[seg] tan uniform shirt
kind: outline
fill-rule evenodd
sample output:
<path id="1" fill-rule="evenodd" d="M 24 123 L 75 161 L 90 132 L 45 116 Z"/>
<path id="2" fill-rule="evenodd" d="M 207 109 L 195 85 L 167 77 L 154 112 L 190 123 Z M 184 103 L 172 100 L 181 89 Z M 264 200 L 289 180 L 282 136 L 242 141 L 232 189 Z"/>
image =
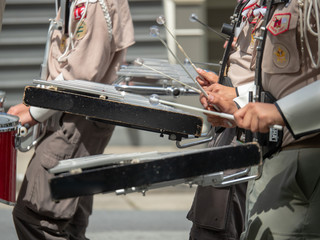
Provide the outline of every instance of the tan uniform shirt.
<path id="1" fill-rule="evenodd" d="M 48 173 L 47 169 L 52 168 L 61 160 L 88 156 L 102 153 L 110 139 L 114 126 L 93 121 L 88 121 L 85 117 L 71 114 L 64 114 L 59 121 L 59 128 L 53 132 L 47 131 L 46 135 L 36 147 L 35 152 L 26 172 L 26 176 L 22 185 L 13 213 L 19 239 L 39 239 L 39 236 L 46 236 L 46 239 L 64 239 L 66 235 L 75 239 L 85 239 L 85 231 L 88 224 L 88 218 L 92 211 L 92 196 L 85 196 L 57 201 L 52 201 L 49 185 L 49 181 L 54 175 Z M 112 83 L 116 78 L 115 74 L 118 66 L 122 63 L 126 48 L 134 43 L 133 36 L 133 28 L 127 0 L 105 0 L 112 23 L 112 39 L 110 43 L 109 30 L 100 2 L 94 0 L 90 0 L 83 22 L 78 29 L 74 27 L 80 20 L 72 19 L 72 30 L 75 34 L 73 40 L 74 48 L 65 51 L 68 42 L 64 42 L 60 31 L 56 30 L 53 33 L 48 62 L 49 72 L 48 80 L 55 79 L 61 72 L 65 80 L 79 79 L 107 83 Z M 79 0 L 70 15 L 78 18 L 86 1 Z M 60 61 L 61 56 L 65 57 Z"/>
<path id="2" fill-rule="evenodd" d="M 251 34 L 249 34 L 252 30 L 252 26 L 248 22 L 244 22 L 245 25 L 242 30 L 237 39 L 236 46 L 236 50 L 230 55 L 229 60 L 229 65 L 227 74 L 231 79 L 234 87 L 237 87 L 247 83 L 253 82 L 255 74 L 254 69 L 251 68 L 252 58 L 253 51 L 255 46 L 255 41 L 251 41 Z"/>
<path id="3" fill-rule="evenodd" d="M 264 90 L 269 91 L 277 100 L 315 81 L 320 78 L 320 69 L 311 68 L 311 63 L 308 54 L 305 52 L 303 57 L 302 54 L 300 41 L 299 20 L 298 0 L 292 0 L 289 5 L 282 4 L 282 7 L 278 7 L 273 14 L 273 16 L 267 26 L 268 30 L 262 65 L 263 74 L 262 77 L 262 82 Z M 283 146 L 287 145 L 293 142 L 295 140 L 286 128 L 285 129 L 283 141 Z M 317 39 L 309 34 L 308 37 L 311 45 L 311 49 L 314 49 L 314 56 L 317 57 L 318 50 L 316 46 L 317 42 Z"/>
<path id="4" fill-rule="evenodd" d="M 263 56 L 262 69 L 262 82 L 264 90 L 270 92 L 277 100 L 319 79 L 320 75 L 320 69 L 312 68 L 309 56 L 306 52 L 302 55 L 300 40 L 299 15 L 298 0 L 293 0 L 287 4 L 279 4 L 272 16 L 270 21 L 267 26 L 268 32 Z M 239 86 L 250 81 L 254 81 L 256 58 L 257 53 L 256 48 L 258 43 L 253 37 L 261 34 L 260 28 L 263 23 L 263 17 L 254 24 L 250 24 L 246 21 L 237 41 L 237 50 L 230 57 L 230 65 L 228 75 L 232 80 L 234 86 Z M 285 127 L 283 142 L 283 147 L 295 141 L 289 131 Z M 309 34 L 308 35 L 309 41 L 314 52 L 314 58 L 317 58 L 317 39 Z M 297 140 L 300 141 L 307 137 Z"/>
<path id="5" fill-rule="evenodd" d="M 65 80 L 79 79 L 110 84 L 116 79 L 116 72 L 120 64 L 125 60 L 120 58 L 124 58 L 124 51 L 122 51 L 134 43 L 134 32 L 129 8 L 127 0 L 106 0 L 105 2 L 112 21 L 112 39 L 109 43 L 109 28 L 105 18 L 104 13 L 98 1 L 90 0 L 88 6 L 83 23 L 76 29 L 79 20 L 74 17 L 71 24 L 72 33 L 75 33 L 73 40 L 74 47 L 67 50 L 65 58 L 60 58 L 66 50 L 69 41 L 72 41 L 70 37 L 66 38 L 62 36 L 60 31 L 55 30 L 53 34 L 51 48 L 48 61 L 50 74 L 48 79 L 55 79 L 61 72 Z M 84 8 L 85 0 L 81 3 L 76 5 L 73 11 L 74 16 Z"/>

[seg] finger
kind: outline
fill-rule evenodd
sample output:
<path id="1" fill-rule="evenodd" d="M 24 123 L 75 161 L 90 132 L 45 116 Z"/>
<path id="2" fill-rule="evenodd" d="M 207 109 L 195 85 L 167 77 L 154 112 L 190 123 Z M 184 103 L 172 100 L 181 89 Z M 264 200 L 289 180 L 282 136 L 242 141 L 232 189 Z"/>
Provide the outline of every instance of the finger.
<path id="1" fill-rule="evenodd" d="M 246 107 L 240 109 L 236 111 L 235 111 L 233 115 L 235 120 L 236 125 L 241 128 L 245 128 L 243 126 L 244 117 L 246 113 L 247 109 Z"/>
<path id="2" fill-rule="evenodd" d="M 207 109 L 208 107 L 208 105 L 207 98 L 202 95 L 200 98 L 200 103 L 202 104 L 203 108 Z"/>
<path id="3" fill-rule="evenodd" d="M 257 116 L 252 116 L 250 126 L 250 130 L 253 132 L 258 132 L 259 130 L 259 120 Z"/>
<path id="4" fill-rule="evenodd" d="M 226 48 L 227 47 L 228 41 L 225 41 L 223 47 L 224 48 Z"/>
<path id="5" fill-rule="evenodd" d="M 13 114 L 13 109 L 12 108 L 8 108 L 10 109 L 6 112 L 9 114 L 14 115 L 16 114 Z"/>
<path id="6" fill-rule="evenodd" d="M 197 68 L 197 70 L 198 74 L 204 78 L 206 78 L 204 79 L 210 83 L 210 84 L 217 83 L 219 79 L 218 80 L 218 75 L 216 75 L 216 74 L 212 72 L 208 72 L 200 68 Z"/>
<path id="7" fill-rule="evenodd" d="M 267 124 L 267 123 L 263 121 L 259 121 L 258 124 L 258 131 L 262 133 L 266 133 L 270 131 L 269 125 L 270 125 L 272 124 Z"/>
<path id="8" fill-rule="evenodd" d="M 216 103 L 220 102 L 219 99 L 218 95 L 217 95 L 213 93 L 209 93 L 208 96 L 207 103 L 208 101 L 208 106 L 213 108 L 216 111 L 221 111 L 221 109 Z"/>
<path id="9" fill-rule="evenodd" d="M 198 76 L 197 75 L 196 79 L 199 84 L 203 87 L 211 85 L 210 84 L 210 82 L 205 79 L 201 78 Z"/>
<path id="10" fill-rule="evenodd" d="M 207 115 L 207 120 L 213 127 L 224 126 L 225 124 L 224 120 L 222 118 L 211 116 L 213 115 Z"/>

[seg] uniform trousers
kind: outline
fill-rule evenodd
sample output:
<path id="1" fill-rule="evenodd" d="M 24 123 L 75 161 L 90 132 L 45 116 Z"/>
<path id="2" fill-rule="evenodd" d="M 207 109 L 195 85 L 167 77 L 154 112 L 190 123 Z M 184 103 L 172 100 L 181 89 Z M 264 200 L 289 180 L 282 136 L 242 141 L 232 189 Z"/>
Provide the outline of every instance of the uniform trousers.
<path id="1" fill-rule="evenodd" d="M 86 120 L 85 117 L 68 114 L 64 114 L 60 119 L 59 128 L 55 132 L 48 131 L 45 137 L 38 145 L 27 169 L 13 212 L 13 218 L 19 240 L 39 240 L 43 239 L 50 240 L 81 240 L 86 239 L 85 232 L 88 225 L 88 220 L 92 210 L 93 196 L 78 197 L 56 201 L 52 201 L 50 194 L 49 181 L 53 176 L 47 170 L 57 165 L 59 160 L 80 157 L 104 153 L 103 152 L 111 137 L 114 127 L 115 126 Z"/>
<path id="2" fill-rule="evenodd" d="M 320 182 L 320 148 L 302 148 L 296 149 L 283 150 L 270 158 L 265 160 L 261 178 L 255 181 L 250 182 L 248 186 L 247 217 L 246 228 L 245 232 L 241 235 L 241 240 L 299 240 L 306 239 L 311 240 L 320 239 Z"/>

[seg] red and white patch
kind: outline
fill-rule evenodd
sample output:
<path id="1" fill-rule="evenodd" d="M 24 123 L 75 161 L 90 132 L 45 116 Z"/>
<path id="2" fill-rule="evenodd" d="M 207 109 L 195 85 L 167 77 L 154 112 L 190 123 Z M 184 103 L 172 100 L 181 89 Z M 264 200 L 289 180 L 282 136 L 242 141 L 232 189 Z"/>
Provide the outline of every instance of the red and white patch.
<path id="1" fill-rule="evenodd" d="M 84 14 L 85 8 L 85 4 L 79 4 L 75 7 L 74 12 L 74 19 L 76 20 L 80 20 L 83 14 Z M 86 17 L 85 15 L 84 17 Z"/>
<path id="2" fill-rule="evenodd" d="M 283 13 L 281 14 L 275 14 L 267 26 L 267 29 L 275 36 L 285 32 L 289 30 L 290 22 L 291 18 L 291 14 L 289 13 Z"/>

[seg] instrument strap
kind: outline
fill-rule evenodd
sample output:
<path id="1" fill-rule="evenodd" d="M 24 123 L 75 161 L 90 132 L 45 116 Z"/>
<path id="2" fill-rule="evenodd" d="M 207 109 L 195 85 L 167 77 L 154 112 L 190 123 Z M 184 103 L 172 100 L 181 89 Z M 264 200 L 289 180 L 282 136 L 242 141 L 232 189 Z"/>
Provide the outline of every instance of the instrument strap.
<path id="1" fill-rule="evenodd" d="M 59 9 L 61 9 L 60 14 L 60 18 L 63 22 L 62 27 L 62 33 L 64 34 L 68 34 L 69 19 L 70 13 L 70 4 L 71 4 L 69 0 L 56 0 L 55 2 L 56 14 L 57 16 Z"/>
<path id="2" fill-rule="evenodd" d="M 240 1 L 236 7 L 236 8 L 233 15 L 234 18 L 231 23 L 232 25 L 232 30 L 226 47 L 224 53 L 222 60 L 221 66 L 219 74 L 219 79 L 218 83 L 222 84 L 224 81 L 225 67 L 226 69 L 227 62 L 229 58 L 230 52 L 232 48 L 232 44 L 234 39 L 234 34 L 236 26 L 241 22 L 241 17 L 240 17 L 242 10 L 246 5 L 247 1 Z"/>
<path id="3" fill-rule="evenodd" d="M 253 100 L 256 102 L 266 102 L 273 103 L 276 99 L 270 100 L 273 98 L 271 94 L 263 91 L 262 82 L 262 66 L 263 54 L 268 31 L 266 27 L 271 18 L 272 14 L 272 6 L 282 3 L 288 3 L 288 0 L 270 0 L 264 1 L 267 5 L 266 13 L 264 17 L 264 21 L 261 27 L 262 33 L 258 40 L 260 41 L 257 47 L 256 67 L 255 74 L 255 78 L 256 92 Z M 263 157 L 264 159 L 269 157 L 276 152 L 280 150 L 282 142 L 283 134 L 283 130 L 271 129 L 268 134 L 256 133 L 251 133 L 251 136 L 255 142 L 257 140 L 262 147 Z"/>

